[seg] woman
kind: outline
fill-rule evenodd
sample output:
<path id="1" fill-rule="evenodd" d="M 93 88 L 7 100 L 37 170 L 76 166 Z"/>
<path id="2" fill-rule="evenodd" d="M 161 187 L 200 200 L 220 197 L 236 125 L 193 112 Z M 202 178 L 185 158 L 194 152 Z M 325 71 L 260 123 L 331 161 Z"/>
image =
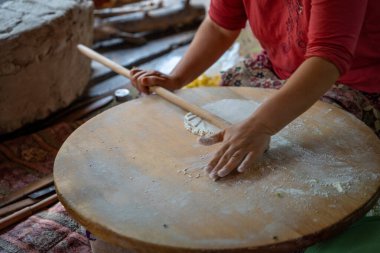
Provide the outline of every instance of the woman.
<path id="1" fill-rule="evenodd" d="M 197 77 L 218 59 L 233 43 L 248 20 L 255 35 L 266 52 L 254 60 L 247 60 L 243 66 L 232 69 L 223 75 L 223 85 L 243 85 L 247 86 L 279 88 L 279 91 L 264 103 L 246 120 L 210 137 L 200 139 L 201 143 L 208 145 L 223 142 L 206 169 L 212 179 L 224 177 L 234 170 L 241 172 L 252 166 L 267 148 L 271 137 L 313 105 L 320 98 L 338 105 L 351 112 L 370 126 L 380 137 L 380 2 L 376 0 L 286 0 L 282 1 L 246 0 L 211 0 L 209 15 L 201 25 L 187 53 L 169 76 L 155 71 L 146 71 L 135 68 L 132 72 L 132 83 L 140 92 L 149 93 L 149 86 L 158 85 L 171 90 L 179 89 Z M 271 77 L 269 84 L 258 79 Z"/>

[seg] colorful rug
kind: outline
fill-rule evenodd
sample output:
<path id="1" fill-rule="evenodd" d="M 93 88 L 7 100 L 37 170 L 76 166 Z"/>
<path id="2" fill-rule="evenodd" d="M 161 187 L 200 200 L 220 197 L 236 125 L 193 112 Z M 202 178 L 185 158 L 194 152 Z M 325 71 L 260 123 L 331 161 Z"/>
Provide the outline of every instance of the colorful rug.
<path id="1" fill-rule="evenodd" d="M 82 122 L 75 123 L 61 123 L 35 133 L 23 136 L 7 141 L 0 143 L 0 198 L 33 182 L 43 177 L 52 173 L 54 160 L 57 153 L 60 147 L 66 139 Z M 80 225 L 69 216 L 61 204 L 58 203 L 48 209 L 32 216 L 15 226 L 0 232 L 0 252 L 18 253 L 27 252 L 57 252 L 90 253 L 91 251 L 88 239 L 86 238 L 85 231 Z"/>

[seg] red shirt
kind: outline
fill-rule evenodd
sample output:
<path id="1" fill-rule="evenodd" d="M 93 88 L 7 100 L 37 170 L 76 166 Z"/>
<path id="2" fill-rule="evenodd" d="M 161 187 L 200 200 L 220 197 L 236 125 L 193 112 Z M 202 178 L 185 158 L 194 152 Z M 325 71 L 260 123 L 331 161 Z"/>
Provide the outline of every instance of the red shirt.
<path id="1" fill-rule="evenodd" d="M 341 75 L 338 81 L 359 90 L 380 93 L 380 0 L 211 0 L 209 15 L 212 20 L 223 28 L 234 30 L 243 28 L 248 20 L 254 34 L 260 42 L 262 47 L 266 50 L 278 76 L 283 79 L 287 79 L 305 59 L 314 56 L 325 58 L 337 66 Z"/>

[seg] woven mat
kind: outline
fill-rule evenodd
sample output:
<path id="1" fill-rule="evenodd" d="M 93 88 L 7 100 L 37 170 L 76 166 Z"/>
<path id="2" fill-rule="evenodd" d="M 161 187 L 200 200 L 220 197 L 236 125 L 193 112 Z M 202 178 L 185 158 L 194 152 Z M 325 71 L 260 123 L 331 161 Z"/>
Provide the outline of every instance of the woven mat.
<path id="1" fill-rule="evenodd" d="M 57 153 L 60 147 L 66 139 L 82 122 L 74 123 L 61 123 L 35 133 L 23 136 L 0 143 L 0 199 L 11 192 L 19 189 L 43 177 L 52 173 L 54 160 Z M 46 210 L 38 213 L 30 217 L 26 220 L 0 233 L 0 252 L 65 252 L 82 253 L 91 252 L 89 242 L 85 235 L 85 230 L 75 221 L 69 216 L 61 204 L 58 203 Z"/>

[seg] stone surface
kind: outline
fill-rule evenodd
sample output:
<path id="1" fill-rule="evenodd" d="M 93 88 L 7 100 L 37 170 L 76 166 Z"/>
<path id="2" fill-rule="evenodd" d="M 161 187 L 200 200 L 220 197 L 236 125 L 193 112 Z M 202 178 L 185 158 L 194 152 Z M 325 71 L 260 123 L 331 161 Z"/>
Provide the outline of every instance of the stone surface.
<path id="1" fill-rule="evenodd" d="M 46 117 L 53 112 L 68 105 L 82 93 L 90 77 L 90 61 L 81 55 L 75 48 L 78 43 L 89 45 L 92 40 L 92 2 L 85 0 L 62 0 L 58 1 L 42 0 L 20 0 L 16 1 L 1 1 L 0 6 L 0 134 L 11 132 L 27 124 Z"/>

